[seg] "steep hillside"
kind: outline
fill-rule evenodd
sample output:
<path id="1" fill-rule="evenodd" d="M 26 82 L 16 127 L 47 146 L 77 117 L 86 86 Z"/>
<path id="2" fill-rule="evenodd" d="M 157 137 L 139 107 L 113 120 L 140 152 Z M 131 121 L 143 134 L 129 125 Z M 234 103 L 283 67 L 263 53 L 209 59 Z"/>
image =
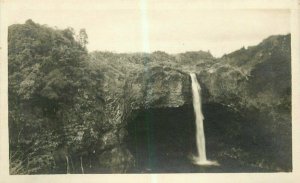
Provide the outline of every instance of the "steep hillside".
<path id="1" fill-rule="evenodd" d="M 241 139 L 240 143 L 249 152 L 254 153 L 267 154 L 264 161 L 270 161 L 257 163 L 275 167 L 277 166 L 286 170 L 291 170 L 291 87 L 291 58 L 290 35 L 284 36 L 272 36 L 262 41 L 259 45 L 250 47 L 247 49 L 243 48 L 237 51 L 222 57 L 219 62 L 213 65 L 209 68 L 199 73 L 199 79 L 207 89 L 206 93 L 206 97 L 211 98 L 211 102 L 224 106 L 235 113 L 239 117 L 238 121 L 233 119 L 227 127 L 223 125 L 223 130 L 234 136 L 227 140 L 232 141 L 239 138 Z M 274 149 L 277 153 L 273 153 Z M 265 146 L 265 148 L 260 147 Z"/>

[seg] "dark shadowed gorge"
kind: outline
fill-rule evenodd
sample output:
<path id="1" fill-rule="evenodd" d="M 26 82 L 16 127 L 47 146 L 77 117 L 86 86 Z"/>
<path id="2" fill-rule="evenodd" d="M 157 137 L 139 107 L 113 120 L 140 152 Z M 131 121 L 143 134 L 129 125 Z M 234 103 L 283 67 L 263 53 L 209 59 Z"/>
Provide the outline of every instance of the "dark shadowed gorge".
<path id="1" fill-rule="evenodd" d="M 85 44 L 86 35 L 83 31 L 77 36 L 72 29 L 60 30 L 41 25 L 29 20 L 24 24 L 11 25 L 8 30 L 9 118 L 10 174 L 81 173 L 165 173 L 188 172 L 292 172 L 291 105 L 291 35 L 275 35 L 267 38 L 257 45 L 241 49 L 218 58 L 213 57 L 209 52 L 200 51 L 172 54 L 159 51 L 151 53 L 126 53 L 96 52 L 88 53 Z M 215 159 L 221 164 L 217 167 L 200 167 L 192 164 L 190 158 L 195 152 L 195 129 L 190 76 L 191 72 L 196 74 L 202 88 L 203 109 L 208 159 Z"/>

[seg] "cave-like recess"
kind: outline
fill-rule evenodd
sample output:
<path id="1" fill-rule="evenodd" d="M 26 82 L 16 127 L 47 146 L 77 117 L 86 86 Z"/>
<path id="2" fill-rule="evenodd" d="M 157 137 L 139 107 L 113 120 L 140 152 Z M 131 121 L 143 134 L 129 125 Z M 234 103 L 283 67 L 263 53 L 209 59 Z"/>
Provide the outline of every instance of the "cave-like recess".
<path id="1" fill-rule="evenodd" d="M 129 121 L 127 126 L 128 136 L 126 140 L 127 146 L 135 160 L 135 166 L 127 172 L 130 173 L 199 173 L 204 172 L 208 173 L 227 172 L 267 172 L 270 171 L 247 163 L 242 159 L 234 158 L 234 154 L 230 154 L 232 150 L 237 149 L 243 146 L 243 141 L 241 137 L 232 133 L 239 128 L 244 119 L 225 106 L 217 104 L 203 104 L 205 136 L 206 134 L 206 150 L 208 159 L 217 161 L 222 165 L 215 167 L 201 167 L 194 165 L 191 160 L 191 156 L 196 154 L 195 132 L 194 113 L 192 104 L 179 107 L 171 108 L 154 108 L 139 110 L 137 115 L 133 120 Z M 258 150 L 261 146 L 253 144 L 252 147 L 254 151 Z"/>
<path id="2" fill-rule="evenodd" d="M 190 104 L 179 107 L 169 108 L 153 108 L 140 110 L 135 118 L 127 124 L 127 129 L 129 133 L 127 140 L 128 147 L 135 159 L 135 167 L 128 172 L 137 173 L 174 173 L 213 172 L 232 172 L 240 170 L 242 168 L 235 162 L 229 162 L 228 165 L 219 167 L 200 167 L 192 164 L 191 156 L 196 155 L 195 128 L 193 105 Z M 219 159 L 222 161 L 218 156 L 218 152 L 221 152 L 225 142 L 222 130 L 223 124 L 235 117 L 229 114 L 225 107 L 219 106 L 204 105 L 204 115 L 206 118 L 204 122 L 206 137 L 206 146 L 208 159 Z M 238 170 L 234 170 L 236 165 Z M 220 120 L 216 119 L 221 116 Z M 217 117 L 215 114 L 217 110 Z"/>
<path id="3" fill-rule="evenodd" d="M 140 110 L 137 116 L 133 120 L 128 123 L 127 129 L 129 133 L 127 141 L 128 147 L 135 159 L 135 167 L 130 171 L 143 173 L 152 172 L 189 172 L 190 162 L 188 156 L 195 152 L 195 126 L 194 122 L 193 109 L 191 105 L 185 105 L 185 106 L 174 108 L 157 108 Z"/>

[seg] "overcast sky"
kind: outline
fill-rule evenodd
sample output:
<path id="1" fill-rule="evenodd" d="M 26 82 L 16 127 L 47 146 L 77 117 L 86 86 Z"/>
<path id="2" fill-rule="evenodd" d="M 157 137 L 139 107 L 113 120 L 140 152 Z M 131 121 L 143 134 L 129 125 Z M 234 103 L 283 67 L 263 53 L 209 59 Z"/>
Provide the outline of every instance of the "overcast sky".
<path id="1" fill-rule="evenodd" d="M 89 38 L 88 50 L 91 51 L 97 50 L 119 52 L 140 52 L 144 51 L 149 52 L 159 50 L 171 53 L 202 50 L 206 51 L 209 50 L 215 56 L 220 56 L 245 46 L 254 45 L 258 43 L 268 36 L 278 34 L 286 34 L 290 32 L 290 14 L 289 10 L 281 9 L 250 9 L 246 10 L 236 9 L 220 9 L 202 8 L 196 0 L 178 1 L 165 1 L 162 3 L 156 0 L 135 0 L 127 1 L 123 0 L 97 1 L 93 0 L 87 1 L 51 0 L 36 1 L 30 0 L 34 3 L 30 3 L 23 1 L 16 1 L 17 3 L 8 3 L 8 24 L 23 23 L 29 19 L 41 24 L 47 24 L 48 26 L 61 28 L 72 27 L 77 31 L 81 28 L 85 28 Z"/>

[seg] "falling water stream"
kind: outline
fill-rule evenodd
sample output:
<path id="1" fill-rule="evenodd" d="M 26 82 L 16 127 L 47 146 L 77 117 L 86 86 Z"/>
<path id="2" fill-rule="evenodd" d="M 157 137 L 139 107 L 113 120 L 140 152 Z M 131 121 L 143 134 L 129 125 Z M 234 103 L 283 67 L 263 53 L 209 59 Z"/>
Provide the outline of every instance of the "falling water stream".
<path id="1" fill-rule="evenodd" d="M 195 116 L 196 130 L 196 141 L 198 156 L 195 156 L 191 159 L 193 159 L 193 163 L 197 165 L 218 165 L 218 163 L 214 161 L 211 161 L 207 160 L 206 153 L 205 138 L 204 127 L 203 123 L 204 117 L 202 112 L 202 108 L 201 103 L 202 105 L 201 98 L 201 89 L 200 85 L 197 80 L 196 74 L 195 73 L 191 73 L 190 75 L 192 83 L 192 84 L 193 104 Z"/>

